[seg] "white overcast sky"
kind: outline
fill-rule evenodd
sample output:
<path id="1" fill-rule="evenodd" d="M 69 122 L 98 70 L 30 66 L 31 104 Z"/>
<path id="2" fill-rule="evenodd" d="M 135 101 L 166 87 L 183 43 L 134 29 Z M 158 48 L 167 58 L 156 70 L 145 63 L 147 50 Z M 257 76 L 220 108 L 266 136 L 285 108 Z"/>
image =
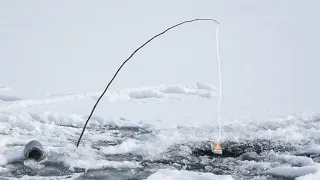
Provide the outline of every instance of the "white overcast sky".
<path id="1" fill-rule="evenodd" d="M 27 98 L 42 98 L 47 93 L 95 92 L 103 90 L 117 68 L 135 49 L 151 37 L 170 26 L 185 20 L 196 18 L 212 18 L 220 21 L 220 56 L 222 68 L 223 97 L 221 111 L 225 114 L 256 116 L 266 113 L 281 115 L 297 112 L 308 111 L 320 112 L 320 74 L 319 70 L 320 64 L 319 54 L 320 44 L 319 1 L 275 0 L 262 1 L 250 0 L 217 1 L 201 0 L 164 0 L 158 1 L 142 0 L 110 1 L 98 0 L 94 1 L 74 0 L 64 1 L 60 0 L 48 1 L 36 0 L 22 1 L 0 0 L 0 86 L 10 86 L 14 91 L 6 93 Z M 111 88 L 122 88 L 126 87 L 165 84 L 193 84 L 199 81 L 218 85 L 215 37 L 216 25 L 208 22 L 199 22 L 178 28 L 159 38 L 143 49 L 127 64 Z"/>

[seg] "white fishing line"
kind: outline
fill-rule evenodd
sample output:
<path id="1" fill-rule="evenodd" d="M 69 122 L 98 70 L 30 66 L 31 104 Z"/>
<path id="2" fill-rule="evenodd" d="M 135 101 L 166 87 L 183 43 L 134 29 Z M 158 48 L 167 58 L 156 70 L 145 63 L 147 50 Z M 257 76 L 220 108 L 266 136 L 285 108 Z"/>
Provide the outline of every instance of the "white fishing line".
<path id="1" fill-rule="evenodd" d="M 221 119 L 220 110 L 221 106 L 222 92 L 222 85 L 221 70 L 221 66 L 219 54 L 219 38 L 218 33 L 219 29 L 219 25 L 218 24 L 216 31 L 216 39 L 217 55 L 218 66 L 219 82 L 219 94 L 218 109 L 217 107 L 218 111 L 218 118 L 219 126 L 218 139 L 218 143 L 220 143 L 221 133 L 222 128 Z"/>

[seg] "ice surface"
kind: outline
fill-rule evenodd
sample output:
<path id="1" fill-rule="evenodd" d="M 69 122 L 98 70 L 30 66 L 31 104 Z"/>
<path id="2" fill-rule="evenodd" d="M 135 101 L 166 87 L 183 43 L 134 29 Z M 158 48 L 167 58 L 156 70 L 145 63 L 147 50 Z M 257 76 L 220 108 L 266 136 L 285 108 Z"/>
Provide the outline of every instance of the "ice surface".
<path id="1" fill-rule="evenodd" d="M 215 175 L 211 173 L 206 173 L 194 172 L 182 170 L 181 171 L 175 170 L 160 169 L 155 173 L 151 175 L 146 179 L 149 180 L 233 180 L 233 178 L 229 175 Z"/>

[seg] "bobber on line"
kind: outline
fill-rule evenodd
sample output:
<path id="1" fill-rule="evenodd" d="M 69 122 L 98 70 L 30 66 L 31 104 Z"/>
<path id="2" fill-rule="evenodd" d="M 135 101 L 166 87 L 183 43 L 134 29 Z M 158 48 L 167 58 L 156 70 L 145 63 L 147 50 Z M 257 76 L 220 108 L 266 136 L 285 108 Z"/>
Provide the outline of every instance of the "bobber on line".
<path id="1" fill-rule="evenodd" d="M 212 150 L 213 154 L 217 154 L 222 155 L 222 149 L 219 143 L 217 144 L 216 144 L 214 148 Z M 212 145 L 213 145 L 213 144 L 212 143 Z"/>

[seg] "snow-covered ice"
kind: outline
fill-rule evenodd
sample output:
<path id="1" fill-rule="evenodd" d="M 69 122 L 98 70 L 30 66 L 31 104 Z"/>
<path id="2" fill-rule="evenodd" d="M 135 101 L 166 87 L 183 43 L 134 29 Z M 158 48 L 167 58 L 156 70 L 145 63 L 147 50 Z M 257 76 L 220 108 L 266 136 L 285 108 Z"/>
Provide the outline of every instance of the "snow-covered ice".
<path id="1" fill-rule="evenodd" d="M 194 86 L 193 93 L 184 93 L 188 90 L 172 88 L 177 86 L 160 86 L 166 91 L 157 91 L 166 94 L 162 101 L 154 103 L 159 98 L 149 101 L 139 98 L 134 100 L 110 101 L 106 99 L 101 105 L 108 108 L 107 112 L 103 109 L 98 110 L 89 123 L 79 148 L 74 147 L 88 113 L 71 112 L 67 104 L 79 104 L 83 102 L 95 102 L 95 98 L 76 98 L 72 100 L 47 104 L 48 108 L 42 104 L 24 107 L 22 111 L 17 111 L 13 108 L 0 112 L 0 135 L 1 175 L 9 178 L 18 177 L 25 178 L 49 176 L 60 178 L 68 175 L 76 179 L 85 179 L 89 177 L 103 177 L 111 173 L 115 177 L 135 177 L 153 179 L 161 178 L 173 179 L 182 178 L 196 179 L 200 178 L 207 179 L 237 179 L 241 178 L 250 179 L 264 179 L 272 177 L 282 177 L 286 178 L 301 177 L 307 177 L 318 172 L 318 145 L 320 138 L 318 131 L 320 124 L 316 115 L 296 114 L 262 120 L 253 119 L 223 121 L 223 132 L 221 144 L 224 150 L 225 157 L 221 158 L 213 156 L 210 149 L 210 141 L 216 142 L 215 136 L 218 132 L 218 123 L 206 123 L 212 121 L 201 115 L 211 112 L 205 108 L 195 113 L 193 104 L 197 101 L 197 106 L 210 107 L 211 101 L 217 97 L 203 98 L 196 94 L 198 87 Z M 24 145 L 32 139 L 38 139 L 43 145 L 46 152 L 46 159 L 40 162 L 24 161 L 22 152 Z M 174 113 L 165 114 L 162 112 L 173 108 L 177 112 L 183 112 L 182 114 Z M 168 98 L 168 93 L 178 93 L 179 98 Z M 17 102 L 2 102 L 2 106 L 9 106 Z M 136 111 L 143 113 L 145 119 L 139 119 L 140 115 Z M 130 94 L 127 89 L 118 91 Z M 121 106 L 123 111 L 115 110 Z M 145 92 L 143 86 L 139 92 Z M 129 92 L 137 92 L 137 86 L 134 91 Z M 313 157 L 307 157 L 310 153 Z"/>
<path id="2" fill-rule="evenodd" d="M 160 169 L 155 173 L 151 175 L 146 179 L 149 180 L 233 180 L 233 178 L 229 175 L 224 176 L 222 175 L 215 175 L 211 173 L 205 173 L 193 172 L 182 170 L 183 171 L 172 170 Z"/>

